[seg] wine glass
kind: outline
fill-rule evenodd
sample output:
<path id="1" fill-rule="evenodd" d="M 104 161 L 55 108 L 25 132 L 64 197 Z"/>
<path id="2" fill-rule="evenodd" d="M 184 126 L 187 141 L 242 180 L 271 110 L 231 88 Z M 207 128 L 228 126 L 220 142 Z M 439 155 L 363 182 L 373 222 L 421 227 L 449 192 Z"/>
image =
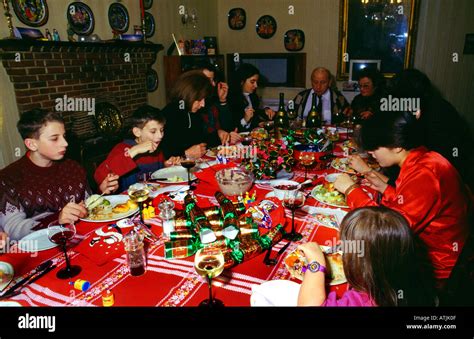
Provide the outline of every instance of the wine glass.
<path id="1" fill-rule="evenodd" d="M 208 285 L 209 289 L 209 298 L 201 302 L 199 306 L 213 307 L 220 306 L 224 306 L 224 304 L 221 300 L 213 298 L 212 293 L 212 278 L 216 277 L 221 274 L 224 269 L 224 257 L 222 252 L 220 249 L 213 247 L 201 248 L 203 249 L 198 250 L 195 256 L 194 265 L 196 272 L 201 276 L 207 278 Z"/>
<path id="2" fill-rule="evenodd" d="M 305 199 L 305 194 L 301 191 L 298 190 L 294 191 L 286 191 L 283 202 L 284 206 L 288 208 L 292 211 L 292 227 L 290 233 L 285 234 L 284 238 L 290 241 L 299 241 L 303 236 L 299 233 L 295 232 L 295 228 L 294 219 L 296 209 L 304 205 Z"/>
<path id="3" fill-rule="evenodd" d="M 140 220 L 142 224 L 144 223 L 143 218 L 143 202 L 147 200 L 150 192 L 148 186 L 144 184 L 140 183 L 138 183 L 131 185 L 128 189 L 128 194 L 131 200 L 139 204 L 140 216 Z"/>
<path id="4" fill-rule="evenodd" d="M 307 180 L 307 176 L 308 168 L 314 165 L 315 159 L 314 154 L 310 153 L 302 153 L 299 158 L 301 165 L 305 167 L 305 176 L 304 180 L 306 181 Z"/>
<path id="5" fill-rule="evenodd" d="M 82 270 L 80 266 L 75 265 L 71 266 L 67 253 L 67 241 L 73 238 L 76 233 L 76 229 L 74 224 L 66 224 L 62 225 L 49 225 L 47 229 L 48 239 L 49 237 L 50 241 L 60 246 L 64 253 L 66 263 L 66 267 L 58 271 L 56 275 L 58 279 L 68 279 L 73 277 L 79 274 Z"/>
<path id="6" fill-rule="evenodd" d="M 187 169 L 188 183 L 190 191 L 195 189 L 195 187 L 191 186 L 191 182 L 190 171 L 196 164 L 196 159 L 187 156 L 184 160 L 181 160 L 180 165 L 185 168 Z"/>
<path id="7" fill-rule="evenodd" d="M 270 137 L 271 132 L 274 127 L 274 121 L 265 121 L 263 124 L 264 128 L 267 132 L 269 137 Z"/>

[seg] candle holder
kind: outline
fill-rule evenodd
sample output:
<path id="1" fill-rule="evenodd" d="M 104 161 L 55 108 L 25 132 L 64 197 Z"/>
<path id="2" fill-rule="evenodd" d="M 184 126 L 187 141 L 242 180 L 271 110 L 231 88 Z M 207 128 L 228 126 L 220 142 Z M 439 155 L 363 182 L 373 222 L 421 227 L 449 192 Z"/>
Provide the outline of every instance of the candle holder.
<path id="1" fill-rule="evenodd" d="M 8 26 L 10 34 L 9 36 L 4 39 L 16 39 L 12 22 L 12 16 L 10 12 L 9 3 L 8 5 L 8 0 L 3 0 L 3 4 L 5 15 L 5 16 L 7 19 Z"/>

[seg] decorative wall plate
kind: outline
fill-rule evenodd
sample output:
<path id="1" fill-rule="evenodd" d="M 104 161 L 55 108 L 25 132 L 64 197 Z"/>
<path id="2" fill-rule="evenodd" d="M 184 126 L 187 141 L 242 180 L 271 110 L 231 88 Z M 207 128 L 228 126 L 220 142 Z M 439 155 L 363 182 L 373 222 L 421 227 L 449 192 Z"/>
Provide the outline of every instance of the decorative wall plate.
<path id="1" fill-rule="evenodd" d="M 15 13 L 19 20 L 24 24 L 34 27 L 38 27 L 44 25 L 48 20 L 49 12 L 46 0 L 27 1 L 17 0 L 12 0 L 12 5 Z"/>
<path id="2" fill-rule="evenodd" d="M 153 4 L 153 0 L 143 0 L 143 5 L 145 10 L 147 10 L 151 8 Z"/>
<path id="3" fill-rule="evenodd" d="M 257 22 L 256 25 L 256 31 L 259 36 L 264 39 L 268 39 L 272 37 L 275 33 L 277 28 L 277 24 L 275 20 L 272 16 L 268 15 L 263 15 L 265 16 L 260 17 Z"/>
<path id="4" fill-rule="evenodd" d="M 119 3 L 112 3 L 109 7 L 108 13 L 108 17 L 109 23 L 112 29 L 120 33 L 126 33 L 129 27 L 129 14 L 125 6 Z"/>
<path id="5" fill-rule="evenodd" d="M 114 135 L 120 132 L 123 125 L 123 118 L 119 110 L 113 105 L 107 102 L 103 102 L 96 105 L 96 112 L 95 116 L 97 127 L 100 133 L 107 135 Z"/>
<path id="6" fill-rule="evenodd" d="M 148 12 L 145 12 L 145 23 L 146 37 L 148 38 L 154 35 L 155 29 L 155 22 L 154 18 L 152 14 Z"/>
<path id="7" fill-rule="evenodd" d="M 229 11 L 228 16 L 228 25 L 230 29 L 235 30 L 240 30 L 244 28 L 246 24 L 246 13 L 244 9 L 242 8 L 234 8 Z"/>
<path id="8" fill-rule="evenodd" d="M 303 31 L 298 29 L 293 29 L 287 31 L 284 36 L 284 45 L 287 51 L 299 51 L 303 49 L 304 48 L 305 40 L 305 35 Z"/>
<path id="9" fill-rule="evenodd" d="M 84 3 L 80 2 L 74 2 L 67 6 L 67 19 L 71 30 L 75 33 L 79 35 L 88 35 L 93 32 L 95 23 L 93 13 L 89 6 Z"/>
<path id="10" fill-rule="evenodd" d="M 154 92 L 158 87 L 158 83 L 159 83 L 158 79 L 158 75 L 156 71 L 154 69 L 150 68 L 147 72 L 146 77 L 147 91 L 150 92 Z"/>

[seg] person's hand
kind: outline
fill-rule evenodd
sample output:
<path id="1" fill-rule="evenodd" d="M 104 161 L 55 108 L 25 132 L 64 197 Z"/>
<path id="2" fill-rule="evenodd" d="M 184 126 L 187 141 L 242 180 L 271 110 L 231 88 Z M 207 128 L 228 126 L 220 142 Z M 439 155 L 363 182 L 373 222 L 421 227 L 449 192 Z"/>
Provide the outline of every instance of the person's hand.
<path id="1" fill-rule="evenodd" d="M 346 117 L 348 116 L 352 116 L 353 112 L 352 108 L 350 106 L 346 107 L 343 111 L 343 113 Z"/>
<path id="2" fill-rule="evenodd" d="M 348 162 L 351 168 L 352 168 L 356 171 L 363 174 L 364 173 L 369 172 L 371 169 L 363 159 L 358 155 L 352 155 L 348 156 Z"/>
<path id="3" fill-rule="evenodd" d="M 4 248 L 7 244 L 8 238 L 8 234 L 4 232 L 0 232 L 0 250 Z"/>
<path id="4" fill-rule="evenodd" d="M 72 224 L 81 218 L 83 218 L 87 216 L 88 212 L 86 208 L 84 203 L 82 202 L 78 204 L 71 202 L 70 202 L 62 209 L 59 215 L 59 219 L 58 220 L 60 224 Z"/>
<path id="5" fill-rule="evenodd" d="M 99 186 L 100 193 L 101 192 L 105 194 L 109 194 L 116 191 L 119 187 L 119 182 L 118 184 L 119 177 L 118 175 L 111 173 L 109 173 Z"/>
<path id="6" fill-rule="evenodd" d="M 220 129 L 217 132 L 217 133 L 222 145 L 226 145 L 227 144 L 230 142 L 230 134 L 224 130 Z"/>
<path id="7" fill-rule="evenodd" d="M 253 108 L 249 107 L 247 108 L 246 108 L 244 113 L 244 117 L 243 117 L 244 119 L 247 123 L 253 118 L 255 110 Z"/>
<path id="8" fill-rule="evenodd" d="M 164 166 L 167 167 L 176 166 L 180 165 L 181 161 L 181 157 L 170 157 L 169 159 L 165 161 Z"/>
<path id="9" fill-rule="evenodd" d="M 321 265 L 326 266 L 325 256 L 320 247 L 316 242 L 307 242 L 309 243 L 305 243 L 298 246 L 298 250 L 302 251 L 307 259 L 308 263 L 315 261 L 319 262 Z"/>
<path id="10" fill-rule="evenodd" d="M 207 144 L 205 143 L 201 143 L 192 146 L 186 150 L 185 149 L 185 153 L 186 157 L 191 158 L 198 159 L 202 157 L 206 152 L 206 148 Z"/>
<path id="11" fill-rule="evenodd" d="M 219 99 L 220 102 L 222 103 L 226 102 L 228 93 L 228 86 L 227 84 L 223 82 L 219 82 L 217 85 L 217 92 Z"/>
<path id="12" fill-rule="evenodd" d="M 230 136 L 230 142 L 231 144 L 235 144 L 242 139 L 240 133 L 239 135 L 238 130 L 236 127 L 235 130 L 230 132 L 229 134 Z"/>
<path id="13" fill-rule="evenodd" d="M 346 190 L 352 185 L 354 184 L 354 182 L 347 173 L 342 173 L 341 175 L 337 176 L 336 180 L 334 183 L 334 188 L 343 194 L 345 194 Z"/>
<path id="14" fill-rule="evenodd" d="M 365 120 L 370 118 L 373 114 L 373 112 L 369 111 L 365 111 L 361 113 L 360 112 L 360 117 Z"/>
<path id="15" fill-rule="evenodd" d="M 158 145 L 159 144 L 152 142 L 154 141 L 146 141 L 133 146 L 128 152 L 130 157 L 133 158 L 138 154 L 142 154 L 147 152 L 152 153 L 157 149 Z"/>
<path id="16" fill-rule="evenodd" d="M 372 170 L 365 175 L 365 180 L 361 181 L 363 185 L 371 188 L 381 193 L 383 193 L 387 187 L 388 185 L 385 181 L 380 178 L 375 171 Z"/>
<path id="17" fill-rule="evenodd" d="M 273 119 L 276 114 L 276 112 L 272 110 L 273 109 L 267 107 L 266 109 L 265 107 L 265 113 L 267 116 L 269 120 L 273 120 Z"/>

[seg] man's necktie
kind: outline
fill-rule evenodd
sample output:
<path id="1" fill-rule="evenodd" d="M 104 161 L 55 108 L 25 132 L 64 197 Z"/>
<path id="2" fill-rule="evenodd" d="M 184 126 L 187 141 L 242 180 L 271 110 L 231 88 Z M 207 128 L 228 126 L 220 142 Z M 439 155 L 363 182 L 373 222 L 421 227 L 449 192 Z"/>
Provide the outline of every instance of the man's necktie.
<path id="1" fill-rule="evenodd" d="M 318 99 L 317 110 L 319 114 L 320 112 L 321 116 L 322 118 L 322 107 L 323 109 L 322 102 L 322 96 L 318 95 Z"/>

